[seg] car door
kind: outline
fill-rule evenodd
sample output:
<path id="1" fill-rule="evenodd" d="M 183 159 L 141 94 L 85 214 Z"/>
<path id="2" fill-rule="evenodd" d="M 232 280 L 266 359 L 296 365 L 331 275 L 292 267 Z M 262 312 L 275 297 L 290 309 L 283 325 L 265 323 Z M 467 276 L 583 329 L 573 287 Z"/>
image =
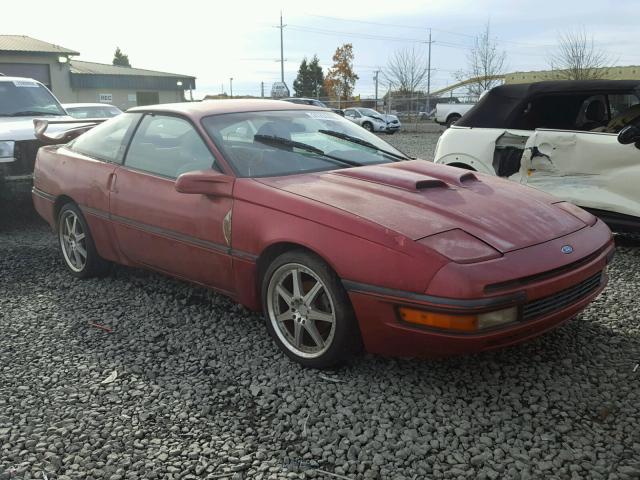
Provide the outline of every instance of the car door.
<path id="1" fill-rule="evenodd" d="M 633 145 L 622 145 L 618 143 L 616 134 L 607 133 L 538 129 L 527 140 L 522 158 L 520 173 L 521 183 L 540 189 L 583 207 L 635 216 L 640 216 L 640 191 L 637 187 L 640 183 L 640 154 Z"/>
<path id="2" fill-rule="evenodd" d="M 232 293 L 232 262 L 229 254 L 230 246 L 223 230 L 223 224 L 230 221 L 233 199 L 180 193 L 175 190 L 175 180 L 181 173 L 217 167 L 214 157 L 195 127 L 186 118 L 162 114 L 145 114 L 131 140 L 123 165 L 116 170 L 111 196 L 111 215 L 120 252 L 131 261 L 227 292 Z"/>
<path id="3" fill-rule="evenodd" d="M 123 158 L 127 143 L 142 114 L 128 113 L 99 125 L 81 135 L 65 147 L 70 151 L 62 159 L 65 169 L 75 181 L 70 181 L 65 193 L 75 200 L 81 209 L 88 224 L 98 251 L 104 258 L 115 259 L 117 255 L 110 240 L 112 231 L 109 220 L 110 188 L 114 173 Z"/>

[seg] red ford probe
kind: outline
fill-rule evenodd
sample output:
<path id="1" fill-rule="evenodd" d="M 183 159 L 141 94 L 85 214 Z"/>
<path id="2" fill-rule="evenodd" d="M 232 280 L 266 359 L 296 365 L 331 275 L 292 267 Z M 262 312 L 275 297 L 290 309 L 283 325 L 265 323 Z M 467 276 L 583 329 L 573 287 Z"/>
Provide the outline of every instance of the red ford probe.
<path id="1" fill-rule="evenodd" d="M 71 273 L 81 278 L 104 273 L 109 261 L 152 269 L 215 289 L 254 310 L 264 310 L 268 330 L 285 354 L 307 367 L 325 367 L 338 364 L 362 345 L 370 352 L 406 356 L 437 356 L 481 351 L 518 343 L 544 333 L 576 315 L 603 290 L 607 280 L 605 269 L 614 251 L 611 233 L 604 223 L 585 211 L 543 193 L 498 178 L 409 158 L 371 133 L 327 110 L 277 101 L 228 100 L 134 108 L 86 132 L 68 143 L 41 148 L 35 165 L 33 197 L 36 208 L 57 233 L 64 262 Z"/>

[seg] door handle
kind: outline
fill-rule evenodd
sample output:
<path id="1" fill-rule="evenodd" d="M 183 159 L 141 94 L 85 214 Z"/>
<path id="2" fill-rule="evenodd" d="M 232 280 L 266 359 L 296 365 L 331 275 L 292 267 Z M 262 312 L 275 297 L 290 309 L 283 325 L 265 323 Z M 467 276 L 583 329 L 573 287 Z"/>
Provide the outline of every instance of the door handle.
<path id="1" fill-rule="evenodd" d="M 107 188 L 109 192 L 116 193 L 118 192 L 116 186 L 116 184 L 117 176 L 115 172 L 113 172 L 109 174 Z"/>

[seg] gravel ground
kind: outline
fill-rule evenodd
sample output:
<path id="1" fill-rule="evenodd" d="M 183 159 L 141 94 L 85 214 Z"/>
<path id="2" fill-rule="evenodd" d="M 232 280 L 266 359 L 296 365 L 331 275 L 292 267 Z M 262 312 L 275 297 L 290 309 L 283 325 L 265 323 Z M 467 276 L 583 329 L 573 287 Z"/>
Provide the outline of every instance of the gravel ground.
<path id="1" fill-rule="evenodd" d="M 433 160 L 436 144 L 442 131 L 437 129 L 434 131 L 429 131 L 417 133 L 405 132 L 399 132 L 393 135 L 380 135 L 381 138 L 395 147 L 412 156 L 431 161 Z"/>
<path id="2" fill-rule="evenodd" d="M 533 342 L 494 353 L 437 361 L 420 361 L 363 356 L 344 369 L 323 373 L 302 369 L 277 352 L 260 319 L 222 296 L 155 274 L 119 266 L 105 279 L 80 281 L 65 273 L 50 230 L 24 206 L 5 205 L 0 231 L 0 478 L 42 479 L 207 478 L 260 479 L 286 478 L 399 479 L 452 478 L 492 479 L 563 478 L 627 479 L 640 477 L 640 367 L 640 309 L 640 242 L 625 238 L 612 266 L 610 286 L 579 318 Z"/>

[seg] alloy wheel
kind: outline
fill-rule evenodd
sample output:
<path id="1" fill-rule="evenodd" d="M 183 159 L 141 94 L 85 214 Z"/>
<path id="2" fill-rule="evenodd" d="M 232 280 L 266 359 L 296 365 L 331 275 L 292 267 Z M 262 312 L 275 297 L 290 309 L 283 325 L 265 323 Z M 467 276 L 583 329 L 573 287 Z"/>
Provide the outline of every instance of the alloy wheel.
<path id="1" fill-rule="evenodd" d="M 267 293 L 267 306 L 269 319 L 277 336 L 290 351 L 303 358 L 315 358 L 320 356 L 330 348 L 334 338 L 336 327 L 336 312 L 331 294 L 319 276 L 309 268 L 303 265 L 295 263 L 290 263 L 282 266 L 275 271 L 270 280 Z"/>
<path id="2" fill-rule="evenodd" d="M 85 268 L 87 261 L 87 255 L 86 234 L 83 230 L 82 224 L 77 215 L 73 210 L 65 210 L 61 216 L 59 230 L 59 239 L 64 258 L 68 266 L 75 272 L 80 272 Z"/>

